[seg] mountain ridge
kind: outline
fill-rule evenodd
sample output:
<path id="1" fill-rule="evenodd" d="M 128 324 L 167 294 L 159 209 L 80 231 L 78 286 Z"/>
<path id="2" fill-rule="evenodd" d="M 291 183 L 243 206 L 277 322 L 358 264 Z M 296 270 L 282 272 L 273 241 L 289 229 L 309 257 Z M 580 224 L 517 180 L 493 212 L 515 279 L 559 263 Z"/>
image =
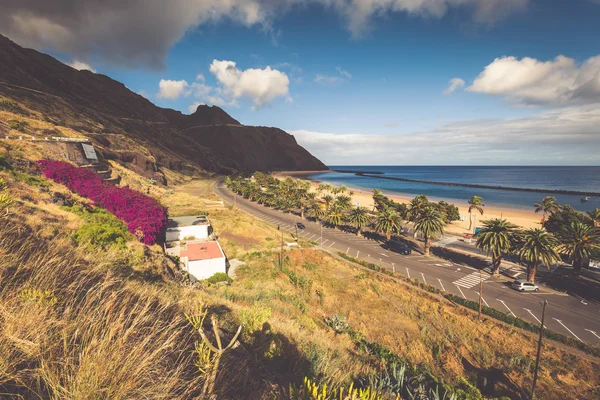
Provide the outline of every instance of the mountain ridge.
<path id="1" fill-rule="evenodd" d="M 172 109 L 159 107 L 140 95 L 128 89 L 124 84 L 104 75 L 85 70 L 79 71 L 46 54 L 30 49 L 23 48 L 0 34 L 0 96 L 17 102 L 38 114 L 47 122 L 73 129 L 90 138 L 99 148 L 101 155 L 125 162 L 133 157 L 119 157 L 118 151 L 133 151 L 120 145 L 124 140 L 115 140 L 117 133 L 143 147 L 148 154 L 136 154 L 140 161 L 133 163 L 151 174 L 162 167 L 179 170 L 183 169 L 182 164 L 189 164 L 211 172 L 225 173 L 282 170 L 326 170 L 326 166 L 296 142 L 293 136 L 279 128 L 247 126 L 242 124 L 217 106 L 199 105 L 194 113 L 188 115 Z M 146 167 L 148 159 L 154 159 L 154 165 Z"/>

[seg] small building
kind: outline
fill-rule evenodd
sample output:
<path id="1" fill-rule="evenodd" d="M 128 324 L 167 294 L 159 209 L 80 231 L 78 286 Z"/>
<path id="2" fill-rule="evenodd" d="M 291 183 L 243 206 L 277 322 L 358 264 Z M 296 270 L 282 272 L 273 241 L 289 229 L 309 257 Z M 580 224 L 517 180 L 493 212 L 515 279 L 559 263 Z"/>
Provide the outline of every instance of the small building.
<path id="1" fill-rule="evenodd" d="M 166 238 L 167 242 L 190 240 L 204 240 L 209 238 L 212 234 L 212 228 L 209 221 L 206 216 L 186 216 L 184 217 L 174 217 L 169 219 L 167 227 Z"/>
<path id="2" fill-rule="evenodd" d="M 219 272 L 227 273 L 227 260 L 221 247 L 217 241 L 209 241 L 198 243 L 188 243 L 182 246 L 180 250 L 180 259 L 183 270 L 187 271 L 192 279 L 200 280 L 207 279 Z"/>

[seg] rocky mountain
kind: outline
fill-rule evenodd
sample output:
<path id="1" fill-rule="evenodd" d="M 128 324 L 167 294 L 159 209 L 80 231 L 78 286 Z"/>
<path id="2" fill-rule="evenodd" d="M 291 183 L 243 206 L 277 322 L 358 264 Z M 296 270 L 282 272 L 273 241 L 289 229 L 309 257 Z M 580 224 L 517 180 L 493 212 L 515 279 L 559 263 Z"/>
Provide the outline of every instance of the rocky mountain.
<path id="1" fill-rule="evenodd" d="M 193 114 L 187 115 L 177 111 L 158 107 L 142 96 L 131 91 L 123 84 L 103 75 L 84 70 L 78 71 L 47 55 L 34 50 L 23 48 L 0 34 L 0 96 L 20 104 L 32 116 L 59 127 L 70 128 L 90 138 L 105 158 L 129 163 L 140 172 L 146 172 L 151 175 L 162 167 L 181 171 L 188 167 L 199 167 L 205 170 L 224 173 L 236 171 L 249 172 L 257 170 L 322 170 L 328 168 L 297 143 L 293 136 L 277 128 L 259 127 L 243 125 L 217 106 L 199 106 Z"/>

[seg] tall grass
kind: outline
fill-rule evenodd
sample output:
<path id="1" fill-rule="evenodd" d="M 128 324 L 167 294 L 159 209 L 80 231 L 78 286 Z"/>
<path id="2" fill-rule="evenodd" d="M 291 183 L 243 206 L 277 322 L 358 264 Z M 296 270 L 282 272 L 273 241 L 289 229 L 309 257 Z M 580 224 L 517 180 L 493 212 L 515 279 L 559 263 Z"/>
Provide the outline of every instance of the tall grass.
<path id="1" fill-rule="evenodd" d="M 159 300 L 150 289 L 129 290 L 126 283 L 107 272 L 81 262 L 67 238 L 58 238 L 50 243 L 26 229 L 3 221 L 3 228 L 0 234 L 0 393 L 17 394 L 25 398 L 114 399 L 167 399 L 193 397 L 200 387 L 200 377 L 194 365 L 193 353 L 194 333 L 177 304 Z"/>

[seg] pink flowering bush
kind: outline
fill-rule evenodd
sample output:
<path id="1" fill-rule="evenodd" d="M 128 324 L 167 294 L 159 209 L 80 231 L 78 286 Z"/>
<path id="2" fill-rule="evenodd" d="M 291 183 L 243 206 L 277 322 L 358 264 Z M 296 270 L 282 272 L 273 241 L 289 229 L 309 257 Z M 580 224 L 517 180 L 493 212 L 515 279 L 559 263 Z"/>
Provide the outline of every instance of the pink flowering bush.
<path id="1" fill-rule="evenodd" d="M 104 182 L 94 171 L 76 167 L 66 162 L 46 160 L 38 161 L 41 170 L 45 177 L 66 186 L 70 190 L 90 199 L 126 223 L 129 232 L 133 234 L 142 242 L 149 245 L 159 242 L 164 241 L 168 216 L 166 208 L 162 206 L 154 199 L 128 188 L 117 187 Z"/>

